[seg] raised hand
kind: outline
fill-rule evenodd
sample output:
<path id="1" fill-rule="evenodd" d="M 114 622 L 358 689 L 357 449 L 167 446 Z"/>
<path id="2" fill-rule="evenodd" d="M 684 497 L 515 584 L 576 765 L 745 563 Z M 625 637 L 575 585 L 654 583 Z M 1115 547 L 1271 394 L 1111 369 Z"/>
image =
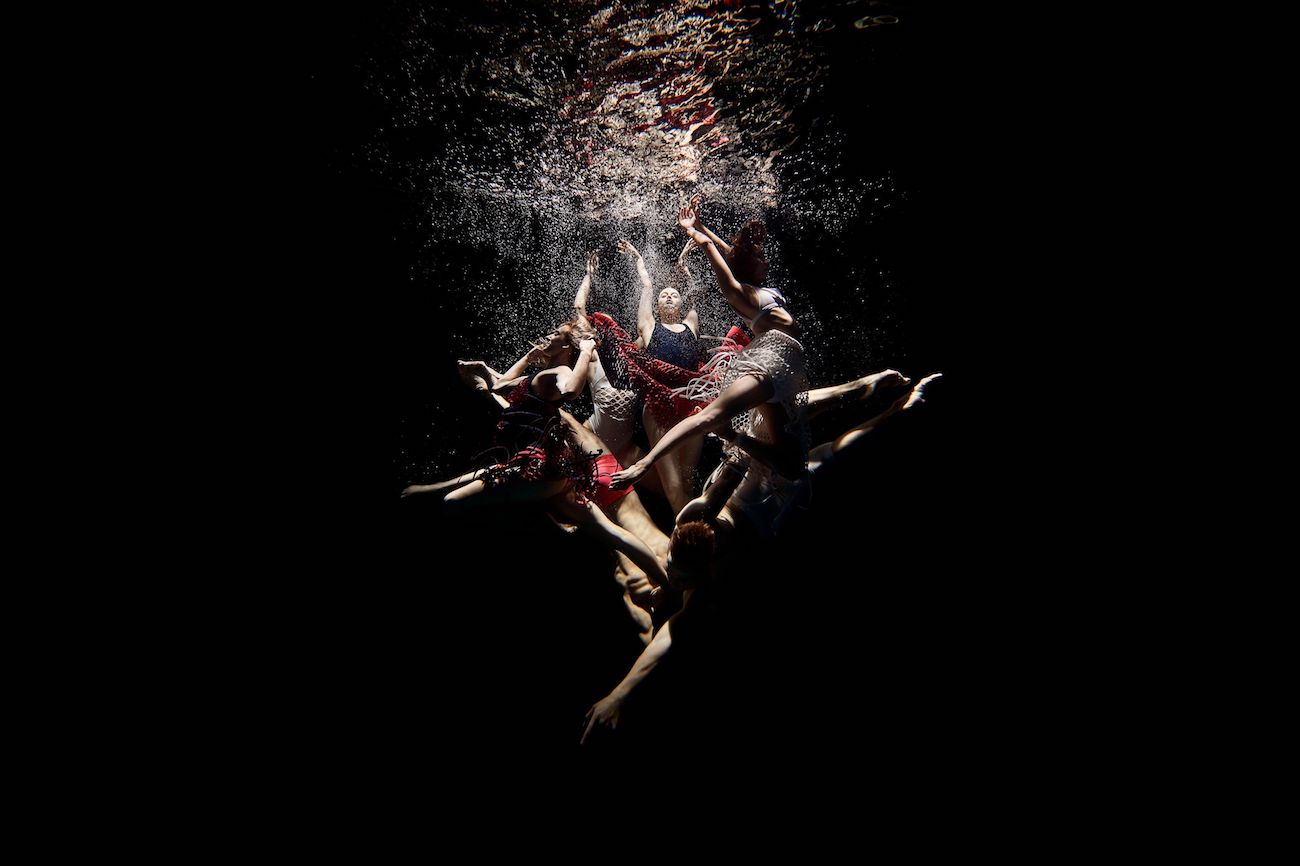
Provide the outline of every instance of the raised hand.
<path id="1" fill-rule="evenodd" d="M 620 239 L 618 243 L 618 250 L 623 253 L 628 255 L 634 259 L 640 258 L 641 255 L 637 249 L 629 242 L 625 239 Z"/>
<path id="2" fill-rule="evenodd" d="M 678 221 L 679 225 L 689 233 L 694 230 L 696 221 L 698 215 L 690 204 L 682 207 L 679 212 Z"/>
<path id="3" fill-rule="evenodd" d="M 543 342 L 533 345 L 528 354 L 528 363 L 537 363 L 546 360 L 546 351 L 548 347 L 548 342 Z"/>
<path id="4" fill-rule="evenodd" d="M 598 251 L 592 251 L 588 256 L 586 262 L 586 272 L 589 277 L 594 276 L 599 263 L 599 255 Z"/>
<path id="5" fill-rule="evenodd" d="M 588 338 L 580 340 L 579 347 L 580 351 L 585 351 L 594 350 L 596 346 L 595 340 Z"/>

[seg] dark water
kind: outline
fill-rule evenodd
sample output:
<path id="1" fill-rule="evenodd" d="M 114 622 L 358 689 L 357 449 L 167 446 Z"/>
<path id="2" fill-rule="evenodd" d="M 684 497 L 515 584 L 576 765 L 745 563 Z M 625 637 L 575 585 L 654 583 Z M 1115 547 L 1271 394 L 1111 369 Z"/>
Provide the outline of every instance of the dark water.
<path id="1" fill-rule="evenodd" d="M 337 592 L 357 599 L 344 621 L 330 624 L 327 658 L 357 703 L 402 736 L 492 748 L 575 744 L 584 710 L 617 682 L 641 648 L 629 628 L 604 553 L 586 539 L 562 537 L 542 516 L 489 512 L 450 519 L 429 502 L 397 500 L 403 485 L 462 472 L 490 440 L 492 421 L 453 375 L 455 358 L 482 357 L 501 370 L 566 313 L 588 249 L 602 250 L 593 304 L 632 324 L 634 276 L 612 245 L 626 236 L 643 250 L 658 280 L 681 247 L 674 209 L 690 193 L 704 194 L 706 222 L 721 234 L 756 216 L 770 226 L 773 275 L 805 327 L 811 380 L 824 386 L 892 366 L 915 378 L 939 370 L 948 378 L 917 416 L 883 430 L 818 493 L 814 510 L 765 561 L 707 634 L 692 641 L 648 693 L 626 733 L 629 743 L 804 741 L 826 735 L 853 740 L 862 725 L 931 726 L 935 691 L 962 679 L 953 644 L 972 590 L 952 545 L 966 502 L 957 483 L 961 423 L 951 396 L 963 387 L 954 298 L 965 275 L 951 239 L 951 154 L 964 132 L 943 114 L 951 69 L 939 63 L 924 17 L 908 3 L 515 3 L 480 3 L 470 14 L 416 2 L 314 20 L 310 78 L 304 85 L 320 185 L 305 198 L 319 255 L 304 264 L 305 282 L 337 298 L 328 370 L 338 398 L 320 407 L 320 425 L 341 453 L 321 474 L 336 474 L 366 551 Z M 722 333 L 733 321 L 717 303 L 703 311 L 704 332 Z M 696 101 L 677 115 L 671 99 L 681 91 Z M 843 424 L 815 425 L 818 442 Z M 869 716 L 845 709 L 865 699 Z"/>

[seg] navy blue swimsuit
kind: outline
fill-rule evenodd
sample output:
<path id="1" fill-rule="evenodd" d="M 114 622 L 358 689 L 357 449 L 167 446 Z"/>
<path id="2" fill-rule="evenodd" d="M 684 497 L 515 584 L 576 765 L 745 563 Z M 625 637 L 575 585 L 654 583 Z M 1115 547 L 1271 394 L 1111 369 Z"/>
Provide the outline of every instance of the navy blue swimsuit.
<path id="1" fill-rule="evenodd" d="M 688 326 L 680 332 L 675 332 L 667 328 L 660 322 L 656 322 L 646 350 L 650 356 L 688 370 L 696 370 L 699 364 L 700 352 L 698 339 Z"/>

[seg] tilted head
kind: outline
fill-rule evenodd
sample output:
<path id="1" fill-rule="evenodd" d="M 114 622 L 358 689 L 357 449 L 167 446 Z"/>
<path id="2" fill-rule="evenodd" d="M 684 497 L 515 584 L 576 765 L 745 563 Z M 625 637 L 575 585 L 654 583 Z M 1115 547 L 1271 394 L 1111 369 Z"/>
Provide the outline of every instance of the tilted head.
<path id="1" fill-rule="evenodd" d="M 657 310 L 660 321 L 668 324 L 678 323 L 683 316 L 682 309 L 682 296 L 678 289 L 668 286 L 659 292 L 657 300 Z"/>
<path id="2" fill-rule="evenodd" d="M 548 367 L 563 365 L 570 366 L 576 363 L 580 345 L 583 340 L 590 339 L 598 344 L 601 342 L 599 334 L 586 319 L 575 315 L 575 317 L 561 324 L 542 340 L 543 363 Z"/>
<path id="3" fill-rule="evenodd" d="M 708 579 L 715 547 L 715 536 L 713 528 L 702 521 L 693 521 L 677 525 L 672 534 L 666 570 L 671 585 L 678 590 L 692 589 Z"/>
<path id="4" fill-rule="evenodd" d="M 725 257 L 733 275 L 739 281 L 757 286 L 764 286 L 768 276 L 768 266 L 764 250 L 767 237 L 766 228 L 761 221 L 753 220 L 742 228 L 731 242 L 732 252 Z"/>
<path id="5" fill-rule="evenodd" d="M 577 347 L 577 340 L 575 324 L 566 321 L 558 327 L 543 339 L 542 353 L 544 357 L 544 363 L 549 367 L 569 364 Z"/>

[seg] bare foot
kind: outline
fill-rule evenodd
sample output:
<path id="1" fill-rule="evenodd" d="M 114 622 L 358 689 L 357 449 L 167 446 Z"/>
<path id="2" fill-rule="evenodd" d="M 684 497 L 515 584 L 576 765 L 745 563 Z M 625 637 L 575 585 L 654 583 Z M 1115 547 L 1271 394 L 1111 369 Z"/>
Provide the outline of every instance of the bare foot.
<path id="1" fill-rule="evenodd" d="M 919 404 L 924 402 L 924 390 L 927 384 L 937 379 L 942 377 L 943 373 L 936 373 L 925 377 L 914 386 L 901 408 L 905 410 Z"/>
<path id="2" fill-rule="evenodd" d="M 851 383 L 843 398 L 847 402 L 855 400 L 864 401 L 877 391 L 908 384 L 911 381 L 897 370 L 888 369 L 883 371 L 865 376 Z"/>

